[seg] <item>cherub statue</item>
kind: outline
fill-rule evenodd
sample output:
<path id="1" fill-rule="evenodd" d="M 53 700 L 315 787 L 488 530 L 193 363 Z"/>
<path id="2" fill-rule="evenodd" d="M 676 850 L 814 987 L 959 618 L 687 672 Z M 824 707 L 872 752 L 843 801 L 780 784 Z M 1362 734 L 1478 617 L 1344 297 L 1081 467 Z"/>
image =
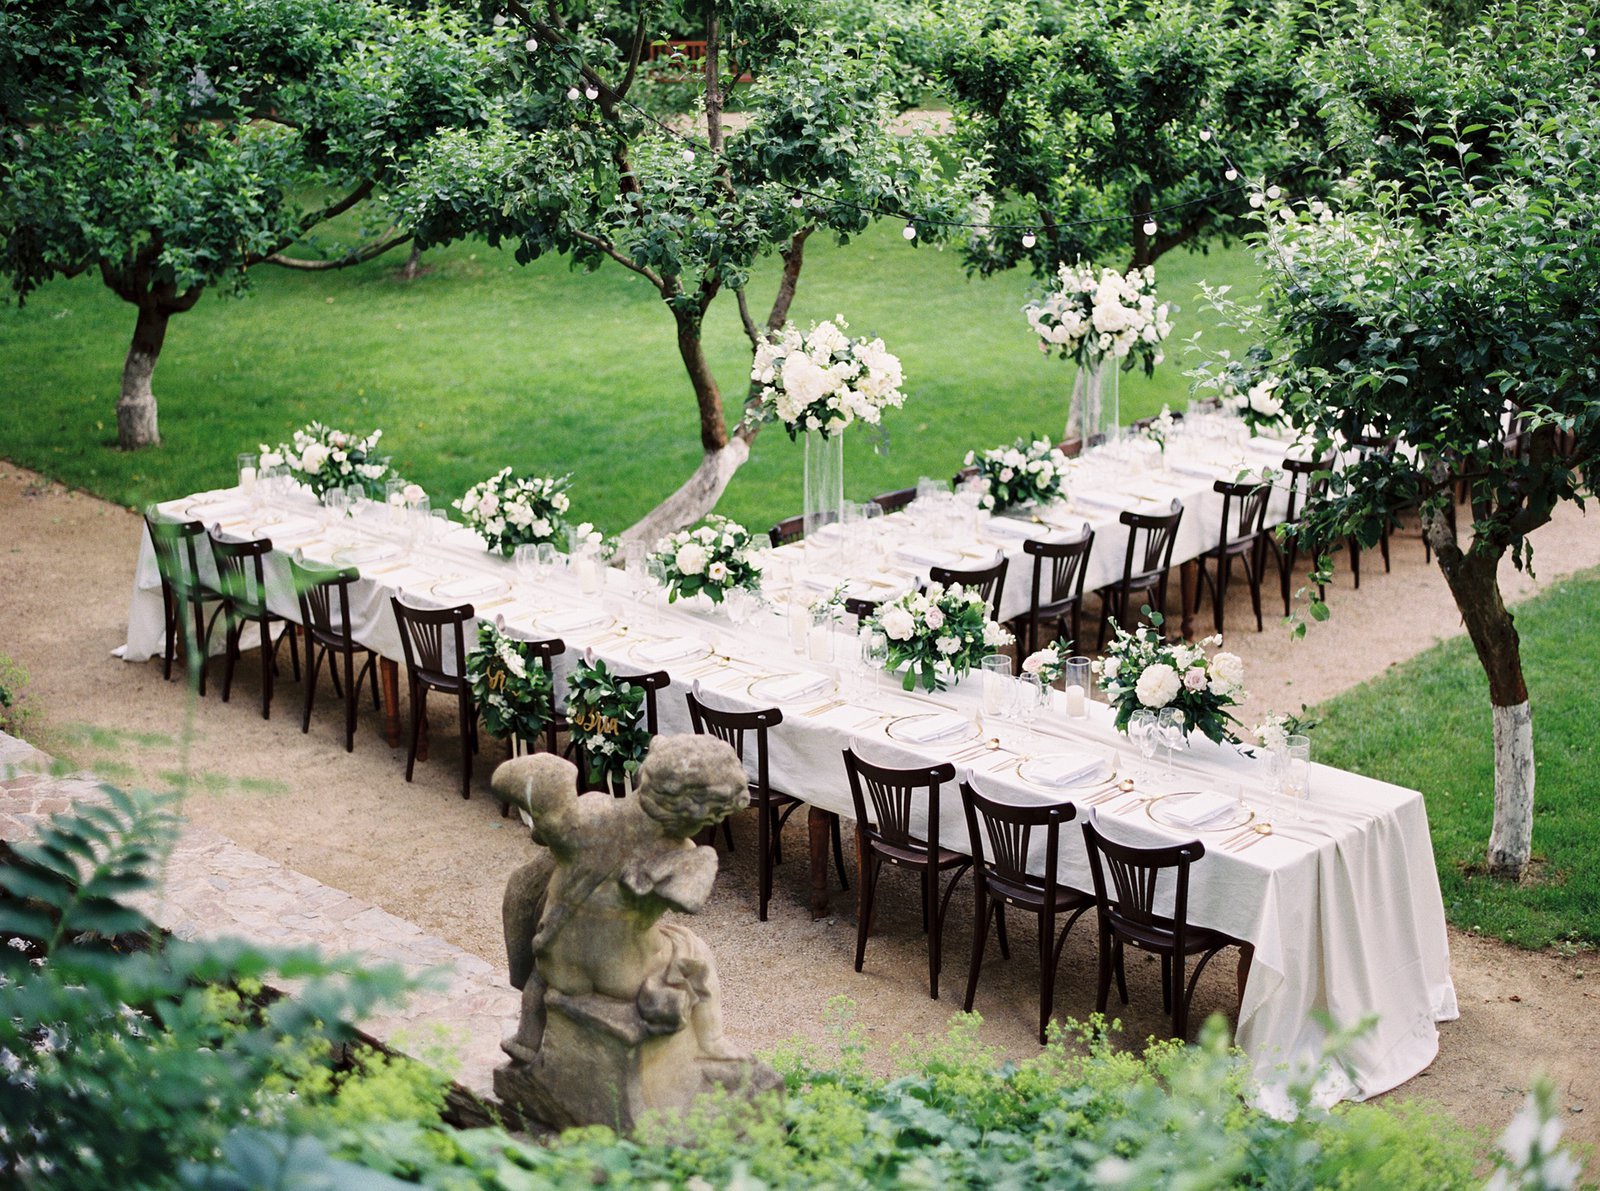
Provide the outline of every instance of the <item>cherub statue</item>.
<path id="1" fill-rule="evenodd" d="M 566 1008 L 569 1017 L 612 1023 L 595 1029 L 615 1039 L 631 1031 L 641 1041 L 692 1031 L 694 1059 L 712 1083 L 749 1084 L 753 1063 L 724 1040 L 715 962 L 704 942 L 684 925 L 661 919 L 669 909 L 695 914 L 709 898 L 719 863 L 714 849 L 692 843 L 694 837 L 749 803 L 747 777 L 734 751 L 722 741 L 702 736 L 657 736 L 641 769 L 638 789 L 627 798 L 579 797 L 575 766 L 548 753 L 513 759 L 497 768 L 493 785 L 499 797 L 528 810 L 540 855 L 511 875 L 502 910 L 512 985 L 524 991 L 519 1027 L 501 1046 L 517 1063 L 537 1068 L 547 1065 L 547 1021 L 552 1004 Z"/>

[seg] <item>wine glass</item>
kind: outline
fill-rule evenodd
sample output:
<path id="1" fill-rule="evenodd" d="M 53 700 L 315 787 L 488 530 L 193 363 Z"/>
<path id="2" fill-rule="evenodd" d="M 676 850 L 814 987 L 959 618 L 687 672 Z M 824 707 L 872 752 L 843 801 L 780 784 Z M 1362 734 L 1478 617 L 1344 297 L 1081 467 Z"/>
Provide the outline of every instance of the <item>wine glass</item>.
<path id="1" fill-rule="evenodd" d="M 1025 728 L 1025 747 L 1032 744 L 1034 729 L 1034 724 L 1043 707 L 1047 694 L 1047 689 L 1036 674 L 1023 674 L 1017 680 L 1017 716 Z"/>
<path id="2" fill-rule="evenodd" d="M 1174 755 L 1178 748 L 1187 746 L 1187 737 L 1184 728 L 1186 717 L 1181 709 L 1174 707 L 1165 707 L 1159 710 L 1157 718 L 1158 737 L 1167 750 L 1167 776 L 1171 777 L 1174 770 Z"/>
<path id="3" fill-rule="evenodd" d="M 513 551 L 512 560 L 514 569 L 520 583 L 531 587 L 535 585 L 539 576 L 539 568 L 538 545 L 531 543 L 524 543 L 516 546 Z"/>
<path id="4" fill-rule="evenodd" d="M 1150 762 L 1153 758 L 1158 742 L 1158 717 L 1155 711 L 1148 709 L 1141 709 L 1134 712 L 1128 722 L 1128 735 L 1132 739 L 1145 763 L 1141 768 L 1141 776 L 1148 776 L 1150 771 Z"/>

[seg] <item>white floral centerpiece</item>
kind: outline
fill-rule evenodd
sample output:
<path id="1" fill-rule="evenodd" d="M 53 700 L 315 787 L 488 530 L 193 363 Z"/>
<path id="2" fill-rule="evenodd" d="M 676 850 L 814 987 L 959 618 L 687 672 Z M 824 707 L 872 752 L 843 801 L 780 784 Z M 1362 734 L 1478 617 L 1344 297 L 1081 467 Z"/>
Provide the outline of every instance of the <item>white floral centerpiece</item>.
<path id="1" fill-rule="evenodd" d="M 975 468 L 984 489 L 979 506 L 997 513 L 1019 506 L 1050 503 L 1066 498 L 1066 479 L 1070 465 L 1068 458 L 1046 437 L 1031 439 L 1019 438 L 1010 446 L 997 447 L 980 453 L 969 451 L 964 460 L 965 466 Z"/>
<path id="2" fill-rule="evenodd" d="M 1277 391 L 1282 382 L 1278 376 L 1267 375 L 1254 380 L 1242 388 L 1228 379 L 1224 380 L 1220 395 L 1222 407 L 1238 416 L 1255 432 L 1280 431 L 1289 428 L 1288 405 Z"/>
<path id="3" fill-rule="evenodd" d="M 1177 425 L 1177 420 L 1169 405 L 1164 404 L 1159 414 L 1150 419 L 1141 429 L 1142 437 L 1157 446 L 1164 461 L 1166 451 Z"/>
<path id="4" fill-rule="evenodd" d="M 714 603 L 721 603 L 728 591 L 735 588 L 758 591 L 760 583 L 760 570 L 755 561 L 755 544 L 750 532 L 741 525 L 722 516 L 711 516 L 700 528 L 684 530 L 666 537 L 656 543 L 650 558 L 660 562 L 665 571 L 669 602 L 702 593 Z"/>
<path id="5" fill-rule="evenodd" d="M 884 409 L 904 405 L 903 376 L 900 359 L 888 351 L 882 339 L 851 338 L 847 333 L 849 327 L 842 316 L 817 323 L 804 335 L 791 323 L 756 347 L 751 379 L 762 386 L 752 420 L 780 420 L 793 440 L 801 431 L 817 431 L 826 437 L 839 433 L 857 420 L 873 425 L 879 424 Z"/>
<path id="6" fill-rule="evenodd" d="M 319 499 L 326 491 L 358 484 L 370 497 L 381 498 L 385 481 L 392 473 L 387 459 L 376 456 L 376 449 L 383 432 L 378 429 L 363 437 L 313 421 L 306 426 L 294 431 L 290 442 L 274 446 L 259 444 L 259 464 L 261 468 L 284 466 L 295 480 L 309 488 Z"/>
<path id="7" fill-rule="evenodd" d="M 1193 644 L 1184 642 L 1168 643 L 1159 631 L 1164 618 L 1158 613 L 1148 612 L 1150 623 L 1130 633 L 1112 621 L 1115 635 L 1103 658 L 1093 664 L 1116 714 L 1115 727 L 1124 733 L 1132 716 L 1137 710 L 1175 707 L 1184 713 L 1182 728 L 1185 735 L 1196 729 L 1215 742 L 1239 742 L 1229 725 L 1238 722 L 1228 709 L 1245 701 L 1243 661 L 1235 654 L 1221 651 L 1208 658 L 1205 650 L 1222 644 L 1220 635 L 1213 635 Z"/>
<path id="8" fill-rule="evenodd" d="M 1047 355 L 1055 352 L 1086 367 L 1104 359 L 1119 359 L 1127 369 L 1140 362 L 1148 373 L 1165 359 L 1159 345 L 1172 333 L 1171 304 L 1157 301 L 1153 269 L 1148 266 L 1129 270 L 1126 274 L 1082 262 L 1074 266 L 1060 265 L 1056 287 L 1024 308 L 1024 315 L 1039 338 L 1040 349 Z"/>
<path id="9" fill-rule="evenodd" d="M 1070 655 L 1070 642 L 1059 640 L 1028 655 L 1021 663 L 1022 673 L 1038 676 L 1041 684 L 1048 687 L 1061 678 L 1065 671 L 1066 661 Z"/>
<path id="10" fill-rule="evenodd" d="M 517 546 L 555 541 L 565 530 L 565 515 L 570 505 L 567 491 L 570 486 L 570 475 L 557 478 L 514 476 L 509 466 L 488 479 L 470 487 L 452 506 L 463 514 L 464 522 L 482 537 L 489 549 L 510 557 Z"/>
<path id="11" fill-rule="evenodd" d="M 901 685 L 910 691 L 920 682 L 927 691 L 942 690 L 948 682 L 964 675 L 986 655 L 1014 641 L 1011 633 L 989 618 L 989 604 L 980 591 L 957 584 L 946 588 L 934 583 L 924 592 L 910 592 L 882 605 L 863 627 L 882 633 L 888 645 L 887 669 L 907 668 Z"/>

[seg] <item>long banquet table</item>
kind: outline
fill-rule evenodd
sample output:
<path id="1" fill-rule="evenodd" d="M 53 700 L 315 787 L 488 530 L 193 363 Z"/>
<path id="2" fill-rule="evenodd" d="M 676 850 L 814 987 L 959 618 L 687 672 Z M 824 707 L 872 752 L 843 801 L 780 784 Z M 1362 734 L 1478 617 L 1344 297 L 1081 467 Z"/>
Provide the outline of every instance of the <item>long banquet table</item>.
<path id="1" fill-rule="evenodd" d="M 634 594 L 583 595 L 575 577 L 559 567 L 531 583 L 459 526 L 416 546 L 378 505 L 341 522 L 328 522 L 309 501 L 264 506 L 226 489 L 168 503 L 163 513 L 201 519 L 234 535 L 272 536 L 276 548 L 268 559 L 269 602 L 276 611 L 298 621 L 285 551 L 299 550 L 312 560 L 372 556 L 351 591 L 355 637 L 393 663 L 402 656 L 388 598 L 394 592 L 435 603 L 474 603 L 477 614 L 530 637 L 561 637 L 567 646 L 556 678 L 587 651 L 625 672 L 666 669 L 674 681 L 658 702 L 663 732 L 690 730 L 683 693 L 697 684 L 705 698 L 726 707 L 782 706 L 786 719 L 771 735 L 771 781 L 819 810 L 855 817 L 840 753 L 849 744 L 871 758 L 899 765 L 951 759 L 986 792 L 1015 800 L 1057 800 L 1075 793 L 1030 780 L 1023 757 L 1086 752 L 1121 773 L 1142 766 L 1136 794 L 1079 802 L 1112 837 L 1145 846 L 1202 838 L 1208 852 L 1192 873 L 1190 919 L 1253 944 L 1254 958 L 1238 1023 L 1237 1042 L 1250 1056 L 1264 1096 L 1280 1094 L 1290 1071 L 1316 1063 L 1330 1023 L 1342 1029 L 1377 1019 L 1318 1080 L 1318 1099 L 1362 1099 L 1394 1087 L 1429 1065 L 1438 1049 L 1436 1022 L 1456 1017 L 1444 918 L 1422 794 L 1324 766 L 1313 766 L 1311 799 L 1299 820 L 1279 800 L 1262 761 L 1200 739 L 1180 755 L 1169 777 L 1161 760 L 1145 766 L 1111 726 L 1110 708 L 1092 703 L 1089 719 L 1069 720 L 1057 701 L 1033 728 L 983 718 L 976 678 L 934 695 L 904 692 L 880 674 L 874 682 L 848 665 L 820 665 L 793 651 L 782 609 L 760 610 L 744 624 Z M 1234 845 L 1235 827 L 1210 832 L 1177 826 L 1159 813 L 1163 796 L 1194 789 L 1241 792 L 1250 816 L 1275 830 Z M 125 658 L 136 662 L 160 654 L 162 636 L 159 574 L 145 534 L 135 580 Z M 950 713 L 968 720 L 955 739 L 920 744 L 906 738 L 917 718 Z M 1091 884 L 1082 839 L 1075 830 L 1066 834 L 1058 877 L 1078 889 Z M 951 786 L 940 801 L 942 843 L 970 852 L 957 791 Z M 793 675 L 814 675 L 819 687 L 798 699 L 774 697 Z M 854 638 L 838 633 L 838 657 L 853 656 Z"/>

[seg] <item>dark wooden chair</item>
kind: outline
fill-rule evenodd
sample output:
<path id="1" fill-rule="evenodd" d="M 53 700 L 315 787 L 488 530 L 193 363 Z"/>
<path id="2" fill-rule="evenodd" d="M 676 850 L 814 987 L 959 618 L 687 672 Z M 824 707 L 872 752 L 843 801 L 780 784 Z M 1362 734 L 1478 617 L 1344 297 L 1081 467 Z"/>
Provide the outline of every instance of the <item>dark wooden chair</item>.
<path id="1" fill-rule="evenodd" d="M 152 508 L 145 515 L 145 524 L 152 543 L 161 583 L 164 615 L 163 676 L 170 682 L 177 645 L 182 642 L 186 668 L 196 672 L 199 695 L 205 695 L 209 653 L 210 632 L 222 608 L 223 596 L 204 583 L 199 567 L 198 542 L 206 537 L 205 526 L 199 520 L 167 521 L 160 518 Z M 208 622 L 206 615 L 206 604 L 215 604 Z"/>
<path id="2" fill-rule="evenodd" d="M 375 710 L 382 710 L 376 653 L 353 639 L 350 614 L 350 584 L 360 579 L 357 568 L 309 568 L 298 559 L 292 559 L 290 566 L 304 629 L 305 669 L 302 732 L 308 733 L 320 666 L 326 659 L 335 693 L 344 699 L 346 752 L 352 752 L 357 716 L 357 702 L 362 683 L 370 676 Z M 359 671 L 354 663 L 358 652 L 364 655 Z M 342 682 L 338 662 L 343 660 Z"/>
<path id="3" fill-rule="evenodd" d="M 769 538 L 771 546 L 775 548 L 780 546 L 797 542 L 803 539 L 805 533 L 804 514 L 799 514 L 780 520 L 769 529 Z"/>
<path id="4" fill-rule="evenodd" d="M 1128 1002 L 1124 965 L 1124 946 L 1132 946 L 1161 956 L 1163 1009 L 1171 1013 L 1172 1037 L 1186 1038 L 1190 1003 L 1202 971 L 1214 956 L 1229 945 L 1240 949 L 1237 985 L 1240 1004 L 1254 952 L 1251 944 L 1188 922 L 1188 895 L 1191 866 L 1205 855 L 1204 845 L 1197 841 L 1167 847 L 1139 848 L 1117 843 L 1101 835 L 1091 817 L 1082 824 L 1090 865 L 1099 920 L 1099 968 L 1096 1011 L 1105 1012 L 1114 975 L 1123 1004 Z M 1163 870 L 1175 870 L 1173 911 L 1163 915 L 1157 908 L 1156 891 Z M 1189 957 L 1202 957 L 1186 983 L 1184 973 Z"/>
<path id="5" fill-rule="evenodd" d="M 287 637 L 294 678 L 300 679 L 299 656 L 294 621 L 269 609 L 267 601 L 264 560 L 273 548 L 270 539 L 240 541 L 224 537 L 213 531 L 210 540 L 222 601 L 222 617 L 225 628 L 225 645 L 222 701 L 229 702 L 234 669 L 240 655 L 240 640 L 245 624 L 254 624 L 260 635 L 260 652 L 262 667 L 262 711 L 264 719 L 269 718 L 279 640 Z M 281 638 L 274 637 L 273 628 L 277 625 L 285 626 Z"/>
<path id="6" fill-rule="evenodd" d="M 1018 661 L 1041 648 L 1041 626 L 1053 626 L 1058 637 L 1067 637 L 1076 645 L 1081 639 L 1081 606 L 1088 559 L 1094 543 L 1094 531 L 1086 522 L 1079 539 L 1062 542 L 1026 540 L 1022 550 L 1033 559 L 1029 611 L 1015 622 Z"/>
<path id="7" fill-rule="evenodd" d="M 1224 497 L 1217 545 L 1198 557 L 1197 584 L 1202 591 L 1208 584 L 1212 591 L 1215 629 L 1220 633 L 1224 629 L 1225 601 L 1235 559 L 1242 565 L 1249 586 L 1258 632 L 1264 628 L 1261 606 L 1261 591 L 1269 542 L 1264 522 L 1272 489 L 1266 482 L 1244 483 L 1218 480 L 1213 485 L 1214 491 Z"/>
<path id="8" fill-rule="evenodd" d="M 917 491 L 916 487 L 910 487 L 887 492 L 874 497 L 873 501 L 881 507 L 886 514 L 898 511 L 904 508 L 916 499 Z"/>
<path id="9" fill-rule="evenodd" d="M 756 810 L 758 838 L 758 918 L 766 922 L 773 886 L 773 869 L 781 860 L 781 833 L 788 820 L 803 803 L 798 799 L 771 787 L 769 772 L 768 731 L 782 722 L 783 714 L 780 708 L 768 708 L 751 711 L 730 711 L 707 706 L 698 696 L 698 691 L 686 695 L 693 731 L 697 734 L 714 736 L 732 747 L 743 763 L 746 759 L 746 740 L 753 733 L 755 774 L 749 785 L 752 807 Z M 843 889 L 849 889 L 844 866 L 840 823 L 837 815 L 830 815 L 835 864 Z"/>
<path id="10" fill-rule="evenodd" d="M 921 885 L 923 928 L 929 935 L 930 997 L 938 1000 L 938 983 L 942 960 L 942 932 L 951 895 L 962 876 L 971 866 L 971 858 L 940 846 L 940 785 L 954 780 L 955 771 L 952 763 L 902 769 L 880 766 L 863 760 L 849 747 L 843 753 L 855 808 L 860 865 L 858 872 L 859 895 L 858 928 L 855 971 L 862 971 L 877 885 L 884 864 L 916 871 Z M 919 802 L 926 807 L 927 838 L 916 838 L 911 829 L 913 809 Z M 949 884 L 940 897 L 940 878 L 950 872 Z"/>
<path id="11" fill-rule="evenodd" d="M 1008 907 L 1037 916 L 1040 966 L 1039 1041 L 1045 1043 L 1053 1003 L 1055 976 L 1066 937 L 1079 918 L 1097 904 L 1093 895 L 1061 885 L 1057 881 L 1061 826 L 1075 817 L 1077 808 L 1070 802 L 1019 805 L 991 799 L 979 793 L 967 779 L 960 788 L 974 859 L 975 910 L 972 957 L 964 1009 L 972 1010 L 991 918 L 995 921 L 1002 956 L 1010 958 L 1005 929 L 1005 911 Z M 1045 835 L 1043 876 L 1031 875 L 1026 868 L 1034 831 L 1043 828 Z M 1067 920 L 1057 933 L 1057 918 L 1064 915 Z"/>
<path id="12" fill-rule="evenodd" d="M 957 489 L 966 481 L 979 476 L 979 468 L 976 466 L 962 468 L 954 475 L 951 482 L 952 489 Z"/>
<path id="13" fill-rule="evenodd" d="M 1063 440 L 1057 444 L 1056 448 L 1069 458 L 1079 457 L 1085 446 L 1085 439 L 1080 436 L 1074 436 Z"/>
<path id="14" fill-rule="evenodd" d="M 1290 457 L 1283 459 L 1282 468 L 1289 478 L 1285 519 L 1279 528 L 1286 531 L 1299 529 L 1298 517 L 1306 505 L 1322 497 L 1328 485 L 1335 457 L 1329 455 L 1320 459 L 1306 460 Z M 1315 567 L 1321 546 L 1303 544 L 1298 536 L 1286 532 L 1281 536 L 1271 535 L 1278 570 L 1286 617 L 1291 614 L 1293 576 L 1303 548 Z M 1319 598 L 1325 598 L 1325 588 L 1319 584 Z"/>
<path id="15" fill-rule="evenodd" d="M 659 728 L 657 694 L 671 685 L 671 675 L 666 671 L 656 671 L 637 674 L 623 674 L 612 670 L 613 677 L 620 681 L 625 680 L 644 689 L 645 695 L 643 714 L 646 729 L 650 737 L 657 735 Z M 575 742 L 571 742 L 568 750 L 579 769 L 580 793 L 596 788 L 589 784 L 587 776 L 589 771 L 587 751 Z M 625 796 L 625 790 L 615 789 L 611 792 L 617 797 Z"/>
<path id="16" fill-rule="evenodd" d="M 859 622 L 876 615 L 884 601 L 861 597 L 846 597 L 843 602 L 843 609 L 846 614 L 857 618 Z"/>
<path id="17" fill-rule="evenodd" d="M 1134 594 L 1152 595 L 1151 607 L 1164 613 L 1171 560 L 1177 532 L 1184 512 L 1181 501 L 1173 499 L 1169 513 L 1147 515 L 1126 510 L 1119 514 L 1119 520 L 1129 531 L 1122 577 L 1114 584 L 1100 591 L 1101 605 L 1096 647 L 1103 647 L 1109 619 L 1115 617 L 1120 626 L 1131 629 L 1132 614 L 1138 609 L 1133 603 Z"/>
<path id="18" fill-rule="evenodd" d="M 406 663 L 411 726 L 405 779 L 412 782 L 421 730 L 426 718 L 426 698 L 429 690 L 456 697 L 462 758 L 461 791 L 463 799 L 470 798 L 473 754 L 478 750 L 477 713 L 466 671 L 465 626 L 476 617 L 472 604 L 438 608 L 410 607 L 391 595 L 391 605 L 399 630 Z"/>
<path id="19" fill-rule="evenodd" d="M 1392 455 L 1397 445 L 1397 439 L 1393 437 L 1357 435 L 1351 438 L 1350 443 L 1359 458 L 1364 460 L 1374 455 Z M 1394 524 L 1391 516 L 1384 520 L 1379 537 L 1378 545 L 1386 574 L 1391 570 L 1390 534 Z M 1351 535 L 1347 544 L 1350 558 L 1353 586 L 1358 590 L 1360 585 L 1360 561 L 1363 550 L 1359 539 Z"/>
<path id="20" fill-rule="evenodd" d="M 929 575 L 931 583 L 947 587 L 957 583 L 970 590 L 977 590 L 989 605 L 991 618 L 998 620 L 1009 560 L 1002 554 L 990 567 L 971 569 L 954 569 L 936 566 L 930 568 Z"/>

